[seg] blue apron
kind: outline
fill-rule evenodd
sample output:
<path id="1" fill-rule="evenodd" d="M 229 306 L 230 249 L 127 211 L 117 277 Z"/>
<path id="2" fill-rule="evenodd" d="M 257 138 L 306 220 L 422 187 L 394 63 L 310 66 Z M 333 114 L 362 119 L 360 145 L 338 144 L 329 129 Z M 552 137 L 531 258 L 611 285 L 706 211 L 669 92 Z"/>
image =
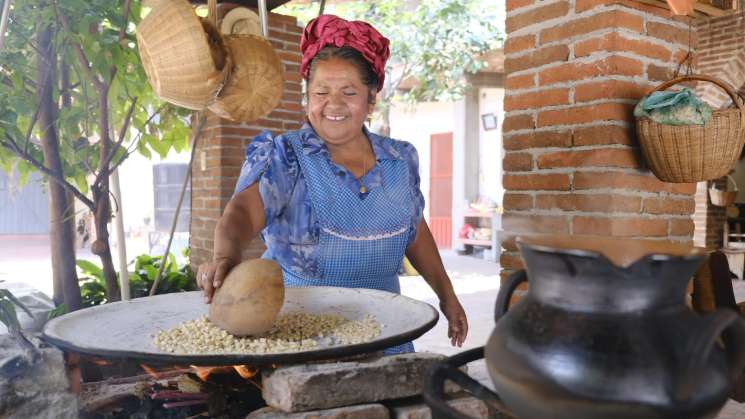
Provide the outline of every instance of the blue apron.
<path id="1" fill-rule="evenodd" d="M 411 215 L 413 210 L 407 162 L 402 160 L 388 159 L 380 161 L 382 172 L 382 185 L 370 189 L 365 196 L 343 184 L 334 173 L 324 153 L 304 154 L 300 136 L 293 134 L 289 138 L 306 181 L 306 186 L 319 228 L 317 251 L 319 256 L 318 277 L 301 277 L 283 266 L 284 282 L 286 287 L 311 286 L 327 286 L 375 289 L 400 294 L 398 273 L 412 228 Z M 413 344 L 410 342 L 385 349 L 385 355 L 414 352 Z"/>

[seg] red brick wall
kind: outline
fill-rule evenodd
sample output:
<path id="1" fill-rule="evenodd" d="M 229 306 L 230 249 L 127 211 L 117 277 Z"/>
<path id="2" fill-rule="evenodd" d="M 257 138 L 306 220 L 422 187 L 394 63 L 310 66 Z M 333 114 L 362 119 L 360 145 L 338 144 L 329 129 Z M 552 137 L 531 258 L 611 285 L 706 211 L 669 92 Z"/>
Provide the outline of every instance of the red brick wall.
<path id="1" fill-rule="evenodd" d="M 634 133 L 632 109 L 648 88 L 662 80 L 666 80 L 687 51 L 688 29 L 684 21 L 663 10 L 633 1 L 565 0 L 542 1 L 507 0 L 505 80 L 504 161 L 505 212 L 503 218 L 504 239 L 501 263 L 504 275 L 523 266 L 513 238 L 519 234 L 554 233 L 628 237 L 687 242 L 692 240 L 695 184 L 671 184 L 661 182 L 645 169 Z"/>
<path id="2" fill-rule="evenodd" d="M 745 39 L 742 35 L 745 31 L 745 16 L 741 13 L 699 21 L 696 29 L 699 38 L 699 42 L 696 52 L 699 73 L 713 75 L 727 82 L 735 89 L 745 93 L 745 82 Z M 713 85 L 707 83 L 702 86 L 706 100 L 716 107 L 730 104 L 728 96 L 720 89 Z"/>
<path id="3" fill-rule="evenodd" d="M 231 196 L 243 162 L 245 148 L 252 138 L 263 130 L 269 130 L 274 134 L 299 128 L 303 119 L 301 84 L 299 69 L 301 58 L 299 43 L 302 31 L 294 17 L 269 14 L 269 38 L 283 62 L 285 74 L 284 93 L 279 107 L 263 119 L 248 123 L 236 123 L 210 114 L 199 143 L 192 169 L 191 216 L 191 234 L 190 238 L 191 262 L 194 266 L 211 259 L 215 225 Z M 245 258 L 260 256 L 264 249 L 263 243 L 257 238 L 244 253 Z"/>
<path id="4" fill-rule="evenodd" d="M 699 41 L 695 53 L 699 73 L 714 76 L 731 85 L 733 89 L 745 94 L 745 39 L 742 35 L 745 31 L 745 15 L 741 13 L 699 21 L 696 28 Z M 703 182 L 699 185 L 696 195 L 696 211 L 694 217 L 696 228 L 694 239 L 696 245 L 713 249 L 721 247 L 723 243 L 723 229 L 726 217 L 724 208 L 711 205 L 706 188 L 712 183 Z M 706 101 L 715 108 L 731 106 L 731 100 L 721 89 L 710 83 L 698 83 L 698 91 Z M 725 188 L 726 180 L 720 179 L 715 182 L 721 188 Z"/>

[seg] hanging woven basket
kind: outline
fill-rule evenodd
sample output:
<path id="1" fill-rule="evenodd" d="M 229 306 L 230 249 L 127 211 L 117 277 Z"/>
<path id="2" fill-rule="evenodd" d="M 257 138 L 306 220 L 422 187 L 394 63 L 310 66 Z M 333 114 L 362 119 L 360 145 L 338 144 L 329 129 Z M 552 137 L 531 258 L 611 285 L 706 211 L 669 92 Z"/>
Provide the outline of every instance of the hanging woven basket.
<path id="1" fill-rule="evenodd" d="M 209 106 L 209 110 L 222 117 L 236 121 L 247 122 L 264 117 L 277 107 L 281 99 L 283 91 L 283 65 L 271 44 L 261 36 L 251 35 L 232 35 L 224 37 L 233 66 L 230 75 L 223 90 L 217 99 Z"/>
<path id="2" fill-rule="evenodd" d="M 712 204 L 716 206 L 727 207 L 734 204 L 738 191 L 737 185 L 733 178 L 729 175 L 726 175 L 727 180 L 725 190 L 717 189 L 716 184 L 712 182 L 711 186 L 709 188 L 709 196 Z"/>
<path id="3" fill-rule="evenodd" d="M 211 103 L 219 93 L 227 77 L 231 67 L 228 56 L 219 31 L 214 28 L 214 24 L 200 18 L 196 15 L 192 6 L 185 0 L 150 0 L 147 5 L 153 8 L 138 26 L 136 32 L 140 56 L 150 84 L 160 98 L 176 105 L 195 110 L 201 110 Z"/>
<path id="4" fill-rule="evenodd" d="M 646 117 L 636 119 L 636 130 L 643 154 L 652 172 L 662 181 L 676 183 L 688 183 L 716 179 L 725 175 L 733 168 L 745 142 L 745 110 L 741 101 L 732 88 L 722 81 L 714 77 L 699 75 L 688 75 L 662 83 L 651 91 L 661 91 L 680 83 L 697 80 L 713 83 L 723 89 L 729 96 L 734 104 L 733 108 L 712 111 L 712 115 L 705 125 L 667 125 L 658 123 Z"/>

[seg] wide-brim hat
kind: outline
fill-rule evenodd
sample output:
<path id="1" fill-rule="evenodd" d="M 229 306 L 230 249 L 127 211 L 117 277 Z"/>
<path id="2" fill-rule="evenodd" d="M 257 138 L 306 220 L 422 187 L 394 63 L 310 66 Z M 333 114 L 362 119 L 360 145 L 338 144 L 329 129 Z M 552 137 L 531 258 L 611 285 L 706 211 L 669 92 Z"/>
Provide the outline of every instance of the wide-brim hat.
<path id="1" fill-rule="evenodd" d="M 245 7 L 236 7 L 228 12 L 223 18 L 220 27 L 221 33 L 227 35 L 253 35 L 262 36 L 260 19 L 257 13 Z"/>
<path id="2" fill-rule="evenodd" d="M 282 97 L 284 81 L 284 72 L 282 63 L 271 44 L 261 36 L 251 35 L 228 35 L 223 38 L 232 64 L 232 70 L 220 95 L 208 108 L 217 115 L 231 120 L 245 122 L 251 121 L 264 117 L 277 107 Z"/>
<path id="3" fill-rule="evenodd" d="M 163 0 L 149 3 L 153 8 L 137 27 L 136 34 L 140 57 L 149 81 L 155 92 L 160 98 L 176 105 L 195 110 L 204 109 L 215 97 L 221 88 L 231 66 L 227 61 L 226 52 L 219 32 L 211 28 L 210 24 L 200 19 L 186 0 Z"/>

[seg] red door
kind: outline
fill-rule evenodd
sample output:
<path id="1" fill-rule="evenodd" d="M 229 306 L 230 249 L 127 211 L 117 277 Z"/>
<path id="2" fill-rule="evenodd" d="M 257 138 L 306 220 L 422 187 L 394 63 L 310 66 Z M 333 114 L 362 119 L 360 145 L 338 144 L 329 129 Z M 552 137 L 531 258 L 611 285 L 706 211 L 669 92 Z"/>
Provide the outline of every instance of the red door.
<path id="1" fill-rule="evenodd" d="M 452 248 L 452 175 L 453 167 L 452 156 L 453 152 L 452 148 L 453 134 L 449 133 L 432 134 L 430 138 L 430 172 L 429 215 L 430 227 L 438 248 L 447 249 Z"/>

